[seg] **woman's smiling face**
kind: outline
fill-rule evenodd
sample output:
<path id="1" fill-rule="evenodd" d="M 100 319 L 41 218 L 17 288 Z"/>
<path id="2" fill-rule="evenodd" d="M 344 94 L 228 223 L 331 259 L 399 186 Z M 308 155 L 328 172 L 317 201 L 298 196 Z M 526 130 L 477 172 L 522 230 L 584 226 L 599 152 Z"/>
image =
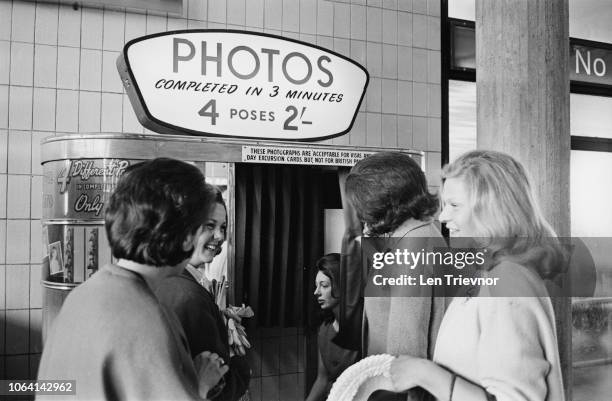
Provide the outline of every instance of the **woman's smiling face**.
<path id="1" fill-rule="evenodd" d="M 466 184 L 464 180 L 460 178 L 449 178 L 443 183 L 442 194 L 443 209 L 439 216 L 439 220 L 445 224 L 452 236 L 457 237 L 474 237 L 478 236 L 474 221 L 471 202 L 469 192 Z"/>
<path id="2" fill-rule="evenodd" d="M 213 259 L 221 250 L 221 246 L 225 239 L 227 222 L 226 221 L 226 210 L 223 204 L 216 203 L 215 208 L 208 219 L 203 226 L 201 233 L 198 238 L 194 254 L 191 259 L 191 263 L 195 266 L 205 263 L 210 263 Z"/>

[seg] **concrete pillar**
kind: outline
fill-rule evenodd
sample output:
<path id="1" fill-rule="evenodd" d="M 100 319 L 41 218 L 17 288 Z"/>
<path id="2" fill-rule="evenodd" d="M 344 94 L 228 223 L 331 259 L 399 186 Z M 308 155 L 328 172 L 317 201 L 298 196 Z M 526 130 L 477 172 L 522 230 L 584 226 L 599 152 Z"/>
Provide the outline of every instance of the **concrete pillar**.
<path id="1" fill-rule="evenodd" d="M 529 172 L 545 216 L 560 236 L 570 236 L 569 180 L 570 146 L 569 101 L 569 33 L 568 0 L 476 0 L 476 59 L 477 81 L 477 132 L 478 148 L 499 150 L 512 155 L 522 162 Z M 571 307 L 569 299 L 556 299 L 554 303 L 567 399 L 571 399 Z"/>

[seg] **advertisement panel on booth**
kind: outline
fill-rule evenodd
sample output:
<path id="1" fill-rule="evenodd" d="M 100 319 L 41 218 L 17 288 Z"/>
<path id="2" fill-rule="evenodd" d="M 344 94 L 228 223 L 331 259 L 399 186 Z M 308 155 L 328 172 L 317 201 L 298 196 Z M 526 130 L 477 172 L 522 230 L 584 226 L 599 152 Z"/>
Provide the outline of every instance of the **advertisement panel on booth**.
<path id="1" fill-rule="evenodd" d="M 134 163 L 129 160 L 119 159 L 68 159 L 44 163 L 43 176 L 43 219 L 74 219 L 95 220 L 104 218 L 103 209 L 120 177 L 130 165 Z"/>

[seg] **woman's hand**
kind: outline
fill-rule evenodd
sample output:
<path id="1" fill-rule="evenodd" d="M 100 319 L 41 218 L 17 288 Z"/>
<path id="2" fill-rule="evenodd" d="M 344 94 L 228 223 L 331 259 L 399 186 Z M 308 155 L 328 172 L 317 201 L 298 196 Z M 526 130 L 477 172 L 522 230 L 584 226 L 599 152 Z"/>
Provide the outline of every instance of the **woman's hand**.
<path id="1" fill-rule="evenodd" d="M 205 351 L 195 357 L 194 362 L 198 378 L 200 396 L 205 399 L 210 389 L 214 387 L 229 369 L 224 360 L 216 354 L 208 351 Z"/>
<path id="2" fill-rule="evenodd" d="M 422 375 L 428 361 L 423 359 L 401 354 L 392 361 L 390 370 L 391 372 L 391 380 L 395 389 L 395 391 L 400 392 L 422 385 Z"/>

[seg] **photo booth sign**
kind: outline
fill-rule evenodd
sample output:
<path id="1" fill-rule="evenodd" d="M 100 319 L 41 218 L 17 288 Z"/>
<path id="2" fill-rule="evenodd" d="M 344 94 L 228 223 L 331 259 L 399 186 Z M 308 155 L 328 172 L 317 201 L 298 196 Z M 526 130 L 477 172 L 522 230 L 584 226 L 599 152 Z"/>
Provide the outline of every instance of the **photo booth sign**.
<path id="1" fill-rule="evenodd" d="M 295 40 L 259 33 L 225 30 L 188 30 L 155 34 L 135 39 L 127 43 L 117 62 L 120 75 L 139 120 L 144 126 L 158 133 L 294 141 L 313 141 L 342 135 L 350 130 L 363 99 L 369 78 L 367 70 L 354 61 L 328 50 Z"/>

